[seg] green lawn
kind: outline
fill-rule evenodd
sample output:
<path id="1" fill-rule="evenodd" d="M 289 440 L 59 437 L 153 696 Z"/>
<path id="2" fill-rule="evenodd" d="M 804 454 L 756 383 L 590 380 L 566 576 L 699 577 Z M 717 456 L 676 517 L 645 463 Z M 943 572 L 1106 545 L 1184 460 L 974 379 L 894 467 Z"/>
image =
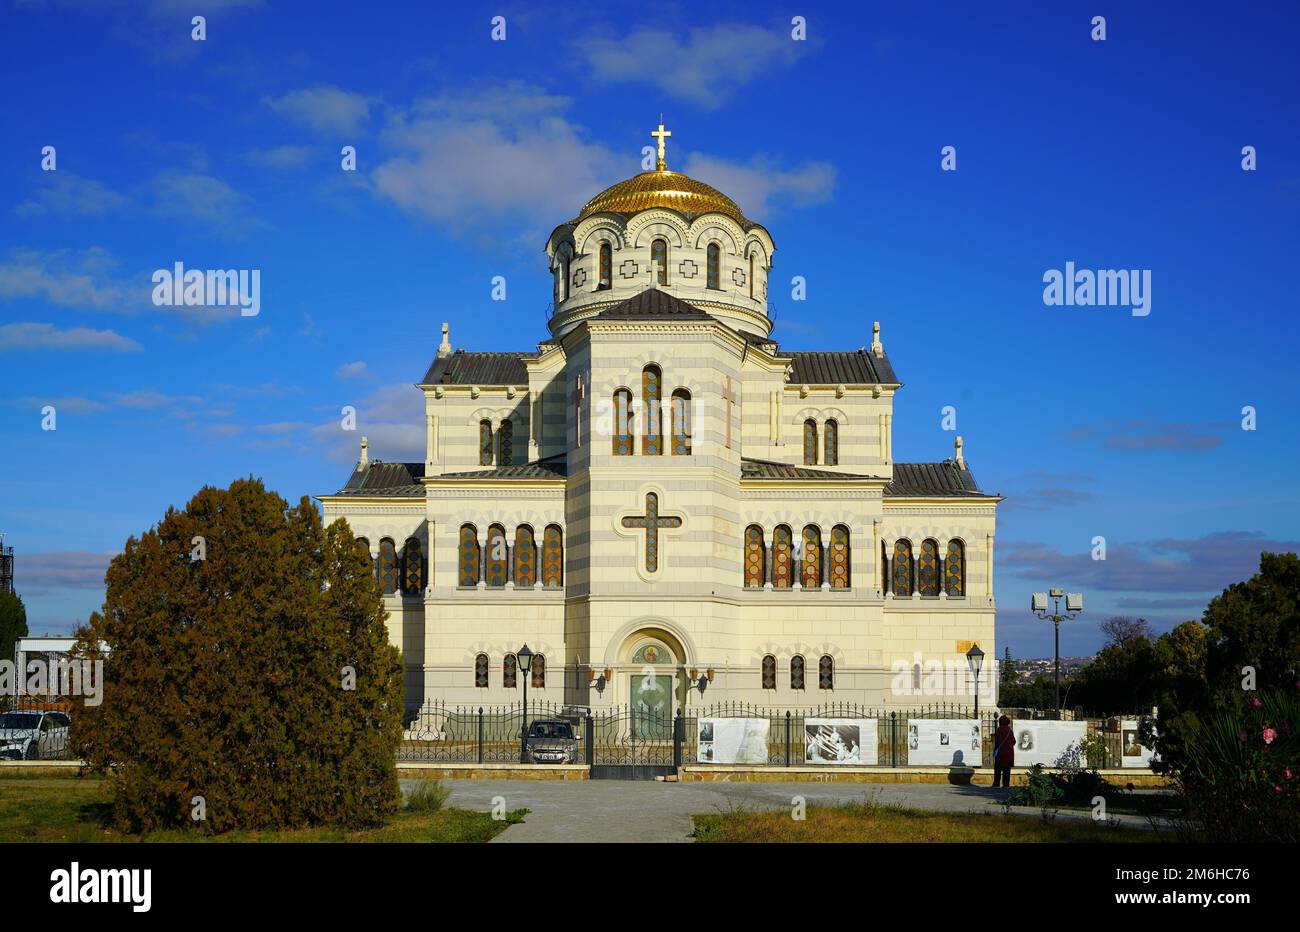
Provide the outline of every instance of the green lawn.
<path id="1" fill-rule="evenodd" d="M 456 809 L 398 812 L 385 827 L 359 830 L 332 827 L 260 832 L 233 831 L 216 837 L 190 831 L 172 830 L 129 836 L 106 826 L 110 803 L 103 778 L 93 777 L 4 774 L 0 776 L 0 842 L 300 842 L 487 842 L 514 822 L 521 821 L 525 810 L 512 811 L 506 820 L 493 820 L 489 814 Z"/>
<path id="2" fill-rule="evenodd" d="M 694 816 L 696 842 L 771 843 L 848 842 L 958 843 L 969 842 L 1065 842 L 1160 843 L 1175 840 L 1169 833 L 1061 819 L 1046 821 L 1040 818 L 997 814 L 954 814 L 894 808 L 867 801 L 826 807 L 808 807 L 804 821 L 795 820 L 788 809 L 769 811 L 736 811 Z"/>

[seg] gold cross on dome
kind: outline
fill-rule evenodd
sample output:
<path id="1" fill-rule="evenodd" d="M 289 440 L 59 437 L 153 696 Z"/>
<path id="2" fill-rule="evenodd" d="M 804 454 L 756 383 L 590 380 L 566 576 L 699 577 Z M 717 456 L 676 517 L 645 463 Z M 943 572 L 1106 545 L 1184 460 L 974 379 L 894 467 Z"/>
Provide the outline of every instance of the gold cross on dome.
<path id="1" fill-rule="evenodd" d="M 656 169 L 660 171 L 666 170 L 665 149 L 665 140 L 672 135 L 671 131 L 667 131 L 664 126 L 661 117 L 657 131 L 652 131 L 650 135 L 657 139 L 658 148 L 658 152 Z"/>

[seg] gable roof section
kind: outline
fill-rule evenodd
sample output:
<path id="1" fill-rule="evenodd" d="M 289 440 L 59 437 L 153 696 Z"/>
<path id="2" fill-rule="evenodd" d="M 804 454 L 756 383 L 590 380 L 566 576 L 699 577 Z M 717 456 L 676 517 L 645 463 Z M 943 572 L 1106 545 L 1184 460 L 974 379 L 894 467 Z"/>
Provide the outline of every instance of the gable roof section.
<path id="1" fill-rule="evenodd" d="M 883 493 L 888 497 L 998 497 L 981 492 L 969 468 L 957 465 L 952 459 L 936 463 L 895 463 L 893 467 L 893 478 Z"/>
<path id="2" fill-rule="evenodd" d="M 362 468 L 355 470 L 345 486 L 335 494 L 342 495 L 382 497 L 419 497 L 423 495 L 423 488 L 419 480 L 424 476 L 425 468 L 423 463 L 390 463 L 374 460 Z"/>
<path id="3" fill-rule="evenodd" d="M 647 288 L 637 294 L 597 314 L 594 319 L 655 319 L 668 318 L 680 320 L 713 320 L 711 316 L 699 308 L 682 300 L 659 288 Z"/>
<path id="4" fill-rule="evenodd" d="M 782 351 L 779 355 L 790 358 L 793 364 L 789 380 L 791 384 L 828 385 L 897 384 L 898 380 L 886 355 L 877 356 L 862 348 L 856 351 L 804 352 L 792 352 Z"/>
<path id="5" fill-rule="evenodd" d="M 527 386 L 529 378 L 522 358 L 536 354 L 517 352 L 467 352 L 463 350 L 457 350 L 447 356 L 433 360 L 420 384 L 425 385 L 445 384 L 458 385 L 510 385 Z"/>
<path id="6" fill-rule="evenodd" d="M 430 477 L 432 481 L 447 479 L 452 480 L 476 480 L 549 479 L 563 479 L 567 475 L 565 457 L 553 457 L 546 460 L 541 460 L 522 465 L 516 465 L 453 473 L 447 473 Z"/>
<path id="7" fill-rule="evenodd" d="M 741 479 L 813 480 L 834 481 L 843 481 L 867 479 L 872 477 L 816 469 L 777 462 L 741 457 Z"/>

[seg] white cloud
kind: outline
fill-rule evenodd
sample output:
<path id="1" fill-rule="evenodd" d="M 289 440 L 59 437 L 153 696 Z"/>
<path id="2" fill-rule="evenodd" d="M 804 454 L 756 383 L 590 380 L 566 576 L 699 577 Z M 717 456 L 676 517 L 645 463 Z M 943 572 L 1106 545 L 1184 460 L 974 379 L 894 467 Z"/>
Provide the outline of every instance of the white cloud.
<path id="1" fill-rule="evenodd" d="M 48 323 L 23 322 L 0 325 L 0 350 L 44 350 L 65 351 L 98 350 L 113 352 L 125 352 L 138 351 L 142 348 L 138 343 L 111 330 L 97 330 L 84 327 L 60 329 Z"/>
<path id="2" fill-rule="evenodd" d="M 245 157 L 249 163 L 263 167 L 280 169 L 285 168 L 296 168 L 305 165 L 316 150 L 307 146 L 281 145 L 274 147 L 248 150 Z"/>
<path id="3" fill-rule="evenodd" d="M 277 98 L 267 98 L 265 103 L 273 109 L 319 132 L 349 135 L 357 133 L 370 119 L 371 100 L 361 94 L 345 91 L 333 86 L 322 85 L 312 88 L 296 90 Z"/>
<path id="4" fill-rule="evenodd" d="M 685 162 L 683 172 L 715 187 L 733 199 L 751 219 L 761 219 L 770 216 L 774 205 L 808 206 L 828 201 L 836 183 L 836 169 L 828 162 L 808 162 L 796 169 L 780 170 L 768 159 L 756 158 L 743 165 L 701 154 L 692 154 Z"/>
<path id="5" fill-rule="evenodd" d="M 337 378 L 344 379 L 359 378 L 368 376 L 367 366 L 364 361 L 356 361 L 340 365 L 335 373 Z"/>
<path id="6" fill-rule="evenodd" d="M 408 382 L 378 388 L 360 402 L 341 401 L 339 407 L 346 403 L 354 404 L 357 410 L 356 431 L 342 430 L 340 416 L 332 415 L 328 421 L 311 429 L 312 440 L 325 448 L 330 459 L 341 462 L 357 462 L 360 438 L 368 437 L 372 457 L 390 462 L 423 461 L 425 449 L 424 422 L 424 395 Z"/>
<path id="7" fill-rule="evenodd" d="M 206 174 L 181 172 L 164 172 L 155 177 L 148 187 L 155 212 L 161 216 L 196 220 L 208 226 L 229 231 L 244 231 L 265 227 L 265 223 L 250 215 L 250 199 L 219 179 Z"/>
<path id="8" fill-rule="evenodd" d="M 96 245 L 82 251 L 63 250 L 48 252 L 22 248 L 12 250 L 7 260 L 0 263 L 0 300 L 34 298 L 59 306 L 84 310 L 130 312 L 141 310 L 148 305 L 149 285 L 147 278 L 142 277 L 137 287 L 109 276 L 117 263 L 108 251 Z"/>
<path id="9" fill-rule="evenodd" d="M 66 170 L 41 172 L 41 179 L 29 194 L 29 199 L 15 207 L 16 215 L 28 218 L 47 214 L 74 215 L 97 215 L 122 208 L 130 202 L 128 198 L 112 190 L 98 181 L 81 176 Z"/>

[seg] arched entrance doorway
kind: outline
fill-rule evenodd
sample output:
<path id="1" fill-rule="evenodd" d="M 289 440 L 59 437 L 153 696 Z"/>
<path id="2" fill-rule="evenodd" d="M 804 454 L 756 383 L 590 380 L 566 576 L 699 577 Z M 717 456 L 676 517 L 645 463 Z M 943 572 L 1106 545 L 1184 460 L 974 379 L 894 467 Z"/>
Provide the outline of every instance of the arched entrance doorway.
<path id="1" fill-rule="evenodd" d="M 673 730 L 674 696 L 680 662 L 669 637 L 664 632 L 641 632 L 629 641 L 629 702 L 633 737 L 639 740 L 658 740 L 671 739 Z"/>

